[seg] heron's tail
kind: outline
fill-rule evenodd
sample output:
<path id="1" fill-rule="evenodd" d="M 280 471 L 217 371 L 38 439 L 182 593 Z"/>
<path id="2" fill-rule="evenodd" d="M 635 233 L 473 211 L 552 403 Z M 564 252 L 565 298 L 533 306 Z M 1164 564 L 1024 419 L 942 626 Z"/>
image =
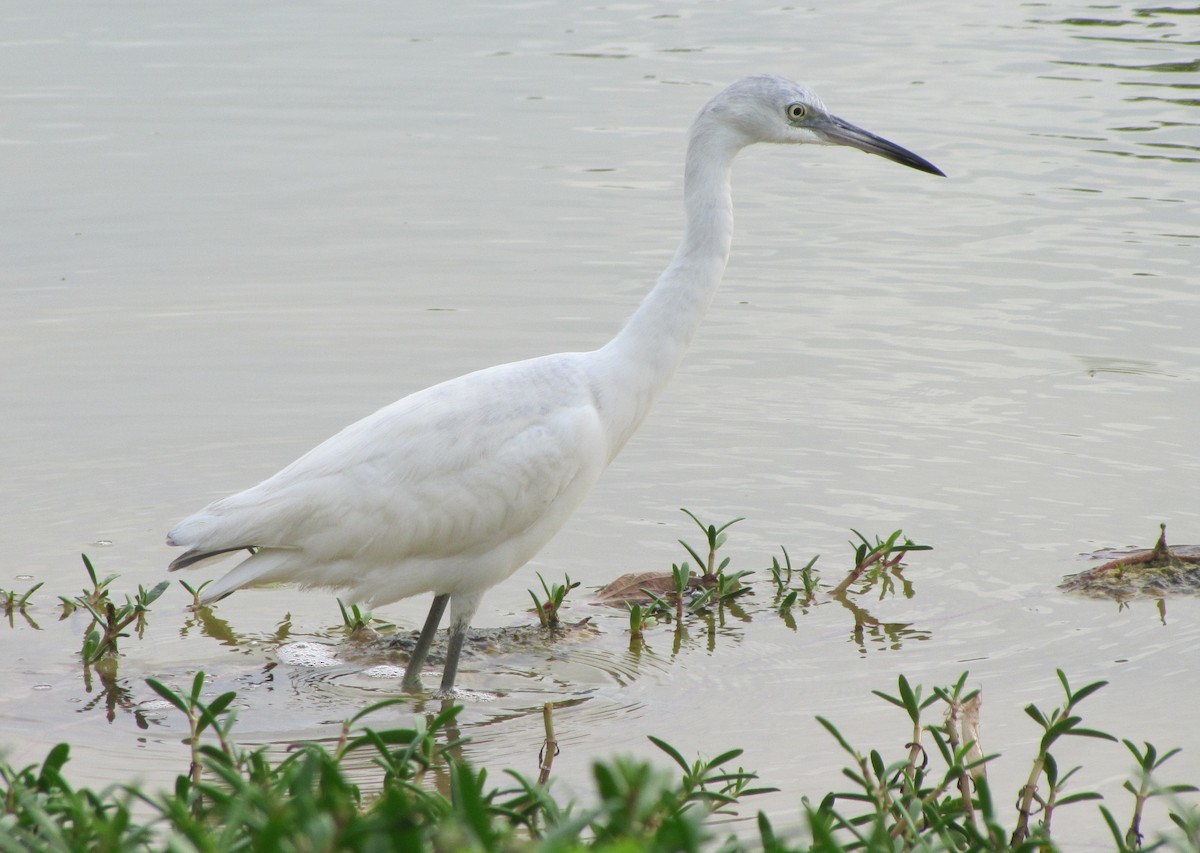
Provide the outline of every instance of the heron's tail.
<path id="1" fill-rule="evenodd" d="M 295 549 L 253 548 L 252 554 L 219 579 L 204 586 L 201 592 L 200 604 L 208 604 L 226 596 L 238 589 L 270 583 L 279 579 L 271 575 L 282 565 L 295 556 Z M 182 562 L 188 558 L 187 553 L 176 562 L 187 566 L 225 552 L 206 554 L 198 554 L 189 562 Z M 172 568 L 183 567 L 172 564 Z"/>

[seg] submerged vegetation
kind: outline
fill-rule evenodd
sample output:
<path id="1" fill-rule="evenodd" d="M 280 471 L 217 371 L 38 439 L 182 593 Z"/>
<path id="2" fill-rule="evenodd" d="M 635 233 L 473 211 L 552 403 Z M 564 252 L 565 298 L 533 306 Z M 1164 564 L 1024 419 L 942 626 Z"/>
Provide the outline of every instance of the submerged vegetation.
<path id="1" fill-rule="evenodd" d="M 236 742 L 235 691 L 212 695 L 203 672 L 183 688 L 148 678 L 146 684 L 184 723 L 188 758 L 167 792 L 117 781 L 100 790 L 70 784 L 68 743 L 55 745 L 41 762 L 18 768 L 0 760 L 0 851 L 274 851 L 504 851 L 510 853 L 698 851 L 788 853 L 940 851 L 1057 851 L 1056 819 L 1063 809 L 1091 808 L 1097 829 L 1111 835 L 1113 851 L 1200 851 L 1200 816 L 1189 780 L 1172 781 L 1178 750 L 1128 740 L 1084 725 L 1079 706 L 1103 688 L 1104 681 L 1074 687 L 1060 669 L 1061 700 L 1054 707 L 1025 706 L 1037 734 L 1032 757 L 1006 766 L 1006 777 L 1024 779 L 1018 790 L 993 791 L 988 772 L 1006 758 L 986 751 L 980 692 L 970 688 L 966 671 L 951 685 L 926 690 L 900 675 L 893 691 L 874 694 L 901 715 L 897 733 L 882 736 L 890 746 L 862 751 L 828 718 L 815 718 L 846 755 L 840 790 L 808 792 L 791 814 L 752 812 L 746 805 L 774 783 L 739 765 L 739 748 L 691 760 L 668 742 L 651 736 L 659 760 L 613 756 L 592 764 L 592 793 L 574 799 L 559 795 L 551 769 L 561 746 L 554 732 L 554 702 L 544 706 L 546 736 L 533 781 L 513 769 L 497 777 L 472 765 L 455 720 L 463 708 L 445 701 L 433 712 L 422 702 L 407 727 L 370 728 L 365 719 L 410 698 L 385 699 L 352 716 L 331 741 L 246 748 Z M 781 620 L 791 630 L 816 606 L 844 607 L 853 617 L 852 642 L 865 649 L 868 637 L 886 647 L 928 635 L 905 623 L 882 623 L 867 612 L 864 596 L 913 595 L 900 561 L 925 549 L 896 531 L 883 538 L 854 533 L 850 566 L 827 583 L 814 555 L 801 567 L 783 547 L 763 573 L 736 567 L 723 550 L 735 520 L 713 525 L 684 510 L 704 536 L 700 548 L 679 540 L 688 558 L 665 571 L 625 575 L 595 594 L 590 601 L 628 609 L 631 654 L 668 629 L 677 651 L 691 624 L 711 627 L 728 613 L 748 624 L 750 612 Z M 88 691 L 98 674 L 110 721 L 116 707 L 132 708 L 131 688 L 116 676 L 121 641 L 144 631 L 151 605 L 168 589 L 165 583 L 120 599 L 111 590 L 117 575 L 100 578 L 85 555 L 89 586 L 75 597 L 60 597 L 64 617 L 79 610 L 88 618 L 79 654 Z M 1132 757 L 1135 771 L 1123 786 L 1130 798 L 1108 802 L 1080 781 L 1085 769 L 1061 765 L 1064 743 L 1083 738 Z M 579 582 L 548 583 L 539 575 L 542 596 L 530 591 L 539 625 L 513 631 L 553 642 L 581 633 L 559 617 Z M 383 638 L 383 648 L 404 648 L 397 628 L 339 600 L 340 630 L 357 648 Z M 29 613 L 40 584 L 20 593 L 0 590 L 0 603 L 12 628 L 18 615 L 38 631 Z M 199 603 L 200 591 L 184 584 L 206 633 L 232 640 L 232 630 Z"/>

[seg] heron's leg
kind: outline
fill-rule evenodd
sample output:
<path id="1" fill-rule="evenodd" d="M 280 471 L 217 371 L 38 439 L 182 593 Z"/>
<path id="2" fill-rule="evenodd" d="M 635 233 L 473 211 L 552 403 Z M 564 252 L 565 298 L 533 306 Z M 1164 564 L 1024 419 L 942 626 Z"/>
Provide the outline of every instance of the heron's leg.
<path id="1" fill-rule="evenodd" d="M 436 696 L 445 698 L 454 695 L 454 685 L 461 653 L 471 620 L 474 616 L 482 597 L 482 592 L 456 593 L 451 603 L 451 617 L 449 629 L 449 638 L 441 686 Z"/>
<path id="2" fill-rule="evenodd" d="M 441 686 L 437 695 L 443 697 L 453 694 L 454 684 L 460 655 L 469 625 L 464 622 L 452 624 L 450 631 Z"/>
<path id="3" fill-rule="evenodd" d="M 415 691 L 421 689 L 421 671 L 448 602 L 450 598 L 449 594 L 441 594 L 434 597 L 424 626 L 413 649 L 402 680 L 402 689 L 406 691 Z"/>

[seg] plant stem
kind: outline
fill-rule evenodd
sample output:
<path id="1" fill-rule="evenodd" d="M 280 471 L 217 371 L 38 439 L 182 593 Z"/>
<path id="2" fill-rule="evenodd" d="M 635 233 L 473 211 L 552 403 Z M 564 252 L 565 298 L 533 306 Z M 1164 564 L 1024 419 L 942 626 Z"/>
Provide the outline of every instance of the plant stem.
<path id="1" fill-rule="evenodd" d="M 545 739 L 540 757 L 538 785 L 545 786 L 549 780 L 553 762 L 559 750 L 554 728 L 553 717 L 553 703 L 548 702 L 543 705 L 543 716 L 545 735 Z"/>
<path id="2" fill-rule="evenodd" d="M 1043 770 L 1044 754 L 1039 754 L 1035 760 L 1028 779 L 1025 785 L 1021 790 L 1018 805 L 1018 822 L 1011 838 L 1011 844 L 1015 847 L 1024 842 L 1029 836 L 1029 821 L 1032 815 L 1032 810 L 1037 790 L 1037 783 Z"/>

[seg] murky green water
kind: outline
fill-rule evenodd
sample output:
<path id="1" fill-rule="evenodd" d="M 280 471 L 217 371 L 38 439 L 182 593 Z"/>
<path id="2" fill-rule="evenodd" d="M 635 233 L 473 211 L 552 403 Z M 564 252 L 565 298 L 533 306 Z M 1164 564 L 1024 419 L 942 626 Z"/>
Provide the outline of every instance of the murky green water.
<path id="1" fill-rule="evenodd" d="M 225 627 L 190 623 L 180 588 L 160 600 L 144 642 L 126 642 L 113 689 L 85 688 L 76 655 L 85 619 L 56 622 L 55 597 L 79 591 L 85 550 L 122 592 L 163 579 L 165 529 L 209 500 L 256 482 L 353 419 L 414 389 L 489 363 L 602 343 L 630 311 L 675 248 L 683 128 L 717 87 L 748 72 L 779 72 L 813 85 L 835 112 L 917 151 L 948 172 L 941 181 L 848 150 L 750 150 L 734 173 L 738 228 L 725 286 L 671 390 L 580 512 L 537 561 L 484 599 L 479 625 L 523 624 L 535 570 L 598 587 L 626 570 L 664 569 L 684 557 L 676 538 L 696 539 L 680 505 L 715 521 L 743 515 L 727 546 L 736 567 L 762 569 L 782 544 L 801 564 L 814 554 L 831 582 L 849 563 L 849 528 L 885 535 L 897 527 L 935 549 L 910 560 L 911 595 L 860 596 L 869 618 L 829 601 L 787 623 L 772 612 L 766 586 L 738 613 L 692 627 L 677 647 L 669 627 L 650 629 L 647 649 L 631 653 L 622 617 L 575 597 L 568 617 L 592 616 L 602 633 L 547 654 L 526 651 L 467 660 L 460 684 L 498 697 L 469 703 L 462 724 L 477 763 L 535 771 L 543 702 L 558 701 L 559 782 L 585 791 L 589 758 L 617 750 L 650 754 L 653 733 L 691 754 L 742 745 L 746 764 L 782 790 L 757 804 L 782 819 L 835 784 L 842 757 L 812 717 L 827 716 L 863 747 L 903 744 L 904 723 L 869 694 L 903 673 L 928 684 L 950 682 L 965 668 L 984 690 L 984 746 L 1003 754 L 992 787 L 1016 791 L 1037 734 L 1020 707 L 1057 701 L 1056 665 L 1076 681 L 1110 680 L 1084 717 L 1129 739 L 1183 747 L 1172 781 L 1197 781 L 1200 737 L 1186 710 L 1200 701 L 1198 602 L 1112 604 L 1064 596 L 1054 586 L 1096 548 L 1151 544 L 1162 520 L 1177 544 L 1200 542 L 1195 493 L 1200 382 L 1198 259 L 1200 24 L 1194 10 L 1116 5 L 859 2 L 803 7 L 482 5 L 450 15 L 435 4 L 286 7 L 28 4 L 2 12 L 0 59 L 1 280 L 0 463 L 0 589 L 45 583 L 29 612 L 39 625 L 0 626 L 0 743 L 19 764 L 69 739 L 79 780 L 171 779 L 186 761 L 179 723 L 151 704 L 145 676 L 183 684 L 199 668 L 242 695 L 242 740 L 275 743 L 324 736 L 366 702 L 396 689 L 355 662 L 315 668 L 280 651 L 291 641 L 337 643 L 333 597 L 284 589 L 241 592 L 218 608 Z M 1087 745 L 1063 753 L 1124 812 L 1125 751 Z M 1062 816 L 1080 846 L 1108 837 L 1088 804 Z M 427 606 L 418 599 L 379 614 L 411 626 Z"/>

